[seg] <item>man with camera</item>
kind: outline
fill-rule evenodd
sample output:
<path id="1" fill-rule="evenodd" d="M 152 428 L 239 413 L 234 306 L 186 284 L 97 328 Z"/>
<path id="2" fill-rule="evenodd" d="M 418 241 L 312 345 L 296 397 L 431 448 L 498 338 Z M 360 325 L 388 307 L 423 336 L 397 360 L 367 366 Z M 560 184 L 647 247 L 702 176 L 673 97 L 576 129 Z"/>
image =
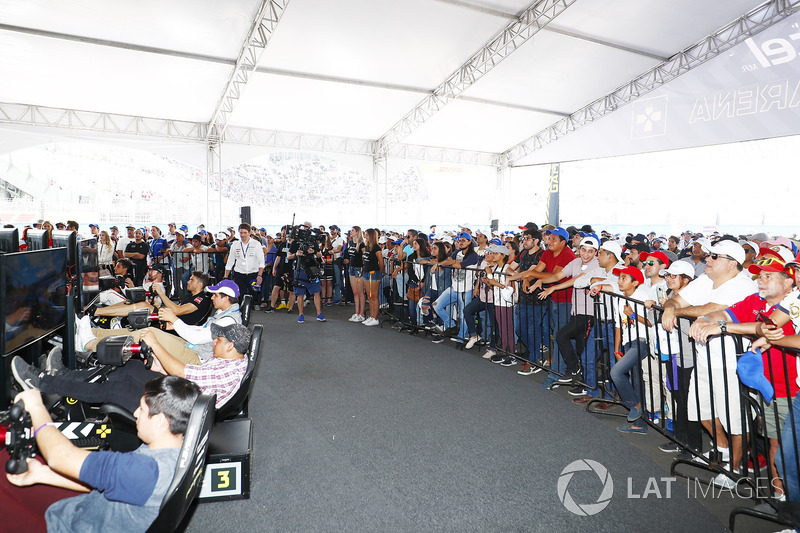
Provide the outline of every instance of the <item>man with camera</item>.
<path id="1" fill-rule="evenodd" d="M 295 260 L 294 291 L 298 308 L 298 323 L 304 323 L 304 300 L 306 294 L 312 295 L 317 313 L 316 319 L 321 322 L 327 321 L 321 310 L 321 284 L 319 278 L 321 272 L 320 263 L 322 257 L 317 234 L 311 234 L 311 222 L 305 222 L 294 230 L 295 239 L 289 249 L 288 260 Z"/>
<path id="2" fill-rule="evenodd" d="M 61 499 L 66 492 L 50 493 L 50 500 L 59 499 L 46 510 L 45 517 L 48 531 L 114 531 L 124 527 L 125 531 L 145 531 L 158 515 L 162 501 L 172 480 L 193 406 L 201 391 L 196 384 L 175 376 L 160 376 L 145 384 L 134 414 L 137 420 L 137 433 L 144 445 L 132 452 L 90 451 L 77 448 L 55 427 L 38 390 L 32 389 L 19 394 L 15 401 L 22 401 L 31 418 L 31 425 L 40 455 L 46 460 L 44 464 L 35 459 L 27 459 L 27 473 L 6 475 L 11 484 L 23 487 L 39 484 L 53 486 L 87 494 Z M 5 520 L 4 525 L 16 531 L 30 531 L 35 526 L 24 521 L 30 514 L 16 509 Z M 30 502 L 32 507 L 42 502 Z"/>
<path id="3" fill-rule="evenodd" d="M 230 244 L 228 258 L 225 268 L 225 275 L 226 279 L 233 273 L 233 280 L 238 286 L 243 295 L 251 294 L 255 297 L 257 293 L 252 287 L 254 283 L 260 288 L 263 278 L 263 271 L 265 263 L 264 249 L 261 243 L 251 238 L 251 225 L 242 222 L 239 226 L 240 240 L 235 241 Z"/>

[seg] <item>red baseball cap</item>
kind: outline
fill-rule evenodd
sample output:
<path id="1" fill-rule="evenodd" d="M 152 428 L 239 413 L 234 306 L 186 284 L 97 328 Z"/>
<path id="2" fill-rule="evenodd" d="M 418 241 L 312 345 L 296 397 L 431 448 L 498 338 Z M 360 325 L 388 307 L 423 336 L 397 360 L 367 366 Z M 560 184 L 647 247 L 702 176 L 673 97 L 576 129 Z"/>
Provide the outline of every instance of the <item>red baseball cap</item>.
<path id="1" fill-rule="evenodd" d="M 641 252 L 640 257 L 643 261 L 652 256 L 660 261 L 665 267 L 669 267 L 670 261 L 668 257 L 663 252 L 659 251 L 653 252 Z"/>
<path id="2" fill-rule="evenodd" d="M 629 266 L 624 268 L 616 268 L 611 272 L 615 275 L 619 276 L 622 274 L 628 274 L 640 284 L 644 283 L 644 276 L 641 270 L 633 266 Z"/>

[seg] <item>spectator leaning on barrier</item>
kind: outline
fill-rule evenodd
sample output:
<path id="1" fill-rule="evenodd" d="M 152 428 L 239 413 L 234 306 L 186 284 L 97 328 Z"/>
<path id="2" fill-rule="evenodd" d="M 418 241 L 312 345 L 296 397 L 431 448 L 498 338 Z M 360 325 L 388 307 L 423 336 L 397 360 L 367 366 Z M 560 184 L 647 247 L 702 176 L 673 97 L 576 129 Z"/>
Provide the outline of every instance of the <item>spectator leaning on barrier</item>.
<path id="1" fill-rule="evenodd" d="M 543 324 L 549 321 L 548 311 L 550 302 L 539 300 L 537 292 L 529 293 L 518 287 L 519 298 L 518 302 L 519 320 L 518 334 L 521 341 L 527 350 L 529 361 L 539 362 L 543 359 L 542 346 L 547 339 L 543 338 Z M 523 226 L 524 230 L 521 238 L 522 248 L 518 258 L 518 272 L 507 279 L 511 281 L 520 280 L 525 272 L 532 271 L 539 262 L 543 251 L 540 247 L 541 233 L 536 229 L 529 229 Z M 538 372 L 542 369 L 527 362 L 518 373 L 522 375 L 529 375 Z"/>
<path id="2" fill-rule="evenodd" d="M 533 288 L 528 285 L 530 279 L 540 279 L 550 274 L 559 272 L 568 264 L 576 258 L 574 252 L 567 246 L 568 234 L 564 228 L 558 227 L 545 232 L 549 247 L 543 252 L 540 261 L 534 269 L 523 273 L 523 291 L 534 292 Z M 564 290 L 554 294 L 550 300 L 549 309 L 550 320 L 548 324 L 544 325 L 543 340 L 549 343 L 552 332 L 556 331 L 568 321 L 571 305 L 572 291 Z M 556 342 L 554 346 L 551 362 L 551 371 L 543 384 L 544 388 L 549 388 L 560 377 L 553 372 L 562 373 L 566 370 Z"/>
<path id="3" fill-rule="evenodd" d="M 465 231 L 456 236 L 457 250 L 447 259 L 439 263 L 439 267 L 448 267 L 453 269 L 451 286 L 445 290 L 434 303 L 434 310 L 444 323 L 446 329 L 451 329 L 454 324 L 452 317 L 452 305 L 456 306 L 458 315 L 457 332 L 453 340 L 460 343 L 464 342 L 468 335 L 466 323 L 464 319 L 464 308 L 473 299 L 473 289 L 475 281 L 475 271 L 477 267 L 479 258 L 474 249 L 474 245 L 471 235 Z M 446 330 L 441 328 L 439 333 L 444 334 Z"/>
<path id="4" fill-rule="evenodd" d="M 569 384 L 576 388 L 583 379 L 583 370 L 579 358 L 585 347 L 585 340 L 589 329 L 593 326 L 594 305 L 586 289 L 572 289 L 572 316 L 556 331 L 555 339 L 566 366 L 564 375 L 557 379 L 560 384 Z M 581 238 L 578 249 L 579 255 L 561 270 L 538 279 L 531 287 L 534 291 L 545 283 L 550 284 L 562 282 L 544 289 L 538 296 L 540 300 L 545 300 L 558 290 L 566 290 L 572 288 L 577 278 L 599 267 L 599 263 L 596 256 L 599 245 L 597 237 L 592 236 Z"/>
<path id="5" fill-rule="evenodd" d="M 722 311 L 717 311 L 706 315 L 707 321 L 698 320 L 692 328 L 692 336 L 698 340 L 706 342 L 709 336 L 726 332 L 736 334 L 755 334 L 759 313 L 770 314 L 789 296 L 794 286 L 794 267 L 785 263 L 794 259 L 789 249 L 776 250 L 761 247 L 762 253 L 757 261 L 749 269 L 750 273 L 758 275 L 758 292 L 750 295 Z M 775 472 L 775 459 L 778 448 L 778 436 L 783 428 L 783 420 L 788 415 L 791 398 L 798 393 L 796 360 L 788 359 L 784 365 L 784 355 L 780 349 L 772 348 L 764 351 L 762 356 L 764 373 L 774 388 L 774 408 L 766 409 L 764 414 L 767 436 L 770 443 L 769 455 L 772 472 Z M 783 487 L 779 478 L 775 476 L 772 481 L 772 486 L 778 495 L 783 495 Z M 788 321 L 783 327 L 783 335 L 793 335 L 794 329 Z"/>
<path id="6" fill-rule="evenodd" d="M 716 438 L 715 446 L 725 460 L 732 459 L 732 468 L 736 468 L 741 457 L 742 434 L 740 399 L 738 394 L 726 395 L 727 388 L 739 386 L 736 371 L 736 349 L 732 339 L 713 338 L 708 343 L 696 342 L 695 371 L 692 375 L 688 403 L 689 420 L 699 420 L 707 431 Z M 707 314 L 722 310 L 756 292 L 757 288 L 752 279 L 741 270 L 746 255 L 737 241 L 721 240 L 708 248 L 706 273 L 693 281 L 682 291 L 665 302 L 661 322 L 667 332 L 676 327 L 678 317 L 695 318 L 705 321 Z M 715 477 L 715 482 L 727 487 L 730 480 L 723 475 Z M 731 454 L 726 431 L 730 433 L 733 449 Z M 712 402 L 716 416 L 712 418 Z"/>
<path id="7" fill-rule="evenodd" d="M 662 386 L 660 378 L 664 373 L 660 371 L 661 364 L 660 355 L 657 344 L 657 335 L 655 325 L 656 317 L 654 313 L 648 311 L 647 316 L 650 327 L 649 335 L 650 351 L 650 357 L 642 364 L 643 388 L 645 390 L 646 412 L 660 414 L 665 404 L 665 399 L 662 395 Z M 640 256 L 644 269 L 645 280 L 644 285 L 648 293 L 648 300 L 659 302 L 659 306 L 666 300 L 667 284 L 660 272 L 670 266 L 670 260 L 663 251 L 654 251 L 649 253 L 643 252 Z M 666 394 L 666 403 L 670 406 L 669 394 Z"/>
<path id="8" fill-rule="evenodd" d="M 629 409 L 627 420 L 631 425 L 618 426 L 616 430 L 625 433 L 647 434 L 647 426 L 642 417 L 641 362 L 649 353 L 646 341 L 646 329 L 649 325 L 646 316 L 644 302 L 647 298 L 647 290 L 643 287 L 644 277 L 641 270 L 631 265 L 620 269 L 614 269 L 613 273 L 618 276 L 619 292 L 628 299 L 617 299 L 614 303 L 615 334 L 614 351 L 616 363 L 611 370 L 611 378 L 625 407 Z"/>

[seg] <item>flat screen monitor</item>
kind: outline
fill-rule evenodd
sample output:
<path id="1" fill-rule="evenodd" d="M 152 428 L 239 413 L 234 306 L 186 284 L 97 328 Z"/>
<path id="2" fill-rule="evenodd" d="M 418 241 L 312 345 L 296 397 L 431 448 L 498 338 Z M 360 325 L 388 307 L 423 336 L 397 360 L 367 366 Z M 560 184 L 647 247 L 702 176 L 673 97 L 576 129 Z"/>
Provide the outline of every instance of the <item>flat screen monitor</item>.
<path id="1" fill-rule="evenodd" d="M 25 238 L 27 246 L 27 250 L 29 251 L 46 249 L 50 247 L 50 236 L 47 230 L 34 229 L 32 228 L 27 230 L 26 236 Z"/>
<path id="2" fill-rule="evenodd" d="M 19 234 L 17 228 L 0 228 L 0 253 L 11 253 L 19 251 Z"/>
<path id="3" fill-rule="evenodd" d="M 78 243 L 81 261 L 79 271 L 81 278 L 80 300 L 79 304 L 81 309 L 85 308 L 96 295 L 99 290 L 99 270 L 98 249 L 97 240 L 93 238 L 82 240 Z"/>
<path id="4" fill-rule="evenodd" d="M 0 255 L 0 314 L 3 318 L 4 333 L 0 338 L 0 353 L 7 355 L 16 352 L 49 335 L 65 325 L 66 315 L 67 250 L 63 248 L 21 252 Z"/>
<path id="5" fill-rule="evenodd" d="M 67 249 L 67 265 L 71 267 L 75 266 L 77 262 L 77 245 L 76 232 L 72 230 L 54 230 L 52 233 L 52 248 L 58 248 L 63 247 Z"/>

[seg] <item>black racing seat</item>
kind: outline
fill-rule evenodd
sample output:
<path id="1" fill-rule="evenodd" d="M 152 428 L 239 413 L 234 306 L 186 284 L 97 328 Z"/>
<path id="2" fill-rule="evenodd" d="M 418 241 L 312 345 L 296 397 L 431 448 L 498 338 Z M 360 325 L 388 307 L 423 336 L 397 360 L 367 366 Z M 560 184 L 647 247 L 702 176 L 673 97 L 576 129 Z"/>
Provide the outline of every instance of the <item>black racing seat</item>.
<path id="1" fill-rule="evenodd" d="M 251 313 L 252 301 L 252 295 L 248 294 L 244 295 L 240 302 L 240 312 L 243 326 L 248 326 Z"/>
<path id="2" fill-rule="evenodd" d="M 245 374 L 239 387 L 230 399 L 220 408 L 216 411 L 216 420 L 219 421 L 238 416 L 241 412 L 244 416 L 248 416 L 248 409 L 249 399 L 254 383 L 254 377 L 259 357 L 260 345 L 261 339 L 263 332 L 263 325 L 258 324 L 253 327 L 250 344 L 246 356 L 248 359 L 248 365 Z"/>
<path id="3" fill-rule="evenodd" d="M 196 401 L 191 414 L 173 479 L 162 502 L 158 516 L 149 528 L 147 532 L 174 532 L 182 521 L 189 507 L 201 489 L 209 439 L 209 435 L 213 424 L 213 417 L 209 415 L 214 408 L 216 399 L 215 395 L 200 395 Z"/>

